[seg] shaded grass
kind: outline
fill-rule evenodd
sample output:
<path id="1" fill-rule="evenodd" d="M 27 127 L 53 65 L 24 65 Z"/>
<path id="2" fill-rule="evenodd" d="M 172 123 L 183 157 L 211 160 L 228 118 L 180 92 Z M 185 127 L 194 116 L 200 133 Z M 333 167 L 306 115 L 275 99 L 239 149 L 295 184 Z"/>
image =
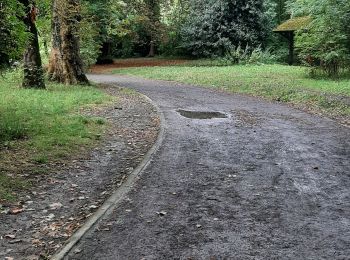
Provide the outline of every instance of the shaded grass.
<path id="1" fill-rule="evenodd" d="M 1 200 L 5 200 L 10 201 L 15 199 L 17 190 L 25 189 L 29 187 L 29 183 L 22 179 L 11 176 L 11 177 L 6 174 L 7 173 L 0 172 L 0 203 L 2 201 Z"/>
<path id="2" fill-rule="evenodd" d="M 89 107 L 89 109 L 106 103 L 112 99 L 95 87 L 79 86 L 66 86 L 58 84 L 49 83 L 46 90 L 25 89 L 19 88 L 18 73 L 7 73 L 0 78 L 0 169 L 5 170 L 10 168 L 7 156 L 15 154 L 19 157 L 24 156 L 27 158 L 17 158 L 26 163 L 46 164 L 48 162 L 67 158 L 82 149 L 91 145 L 100 138 L 106 122 L 103 118 L 98 118 L 81 114 L 81 109 Z M 10 197 L 8 190 L 15 189 L 22 180 L 16 178 L 8 179 L 3 172 L 0 180 L 0 187 L 3 192 L 0 195 L 0 199 Z"/>
<path id="3" fill-rule="evenodd" d="M 221 66 L 194 66 L 189 66 L 156 67 L 152 68 L 131 68 L 114 70 L 113 73 L 140 76 L 147 78 L 156 79 L 169 80 L 215 88 L 222 89 L 232 92 L 264 97 L 268 99 L 282 102 L 286 102 L 301 106 L 333 116 L 350 116 L 350 108 L 348 103 L 350 98 L 350 79 L 342 79 L 337 81 L 325 79 L 313 79 L 309 77 L 305 68 L 297 66 L 293 67 L 282 65 L 249 65 L 245 66 L 241 65 L 220 67 Z"/>

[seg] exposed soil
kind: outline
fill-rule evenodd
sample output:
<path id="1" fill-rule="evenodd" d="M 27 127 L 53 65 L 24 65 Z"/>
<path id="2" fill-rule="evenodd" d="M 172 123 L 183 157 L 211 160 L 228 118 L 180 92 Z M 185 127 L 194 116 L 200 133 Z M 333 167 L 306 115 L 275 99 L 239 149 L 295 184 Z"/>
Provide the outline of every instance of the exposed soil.
<path id="1" fill-rule="evenodd" d="M 167 66 L 171 66 L 175 65 L 184 64 L 188 62 L 187 60 L 174 59 L 172 60 L 166 59 L 142 58 L 136 58 L 134 59 L 126 59 L 114 60 L 114 64 L 99 65 L 95 65 L 90 68 L 90 72 L 95 74 L 106 73 L 110 72 L 115 69 L 121 68 L 140 67 L 146 67 Z"/>
<path id="2" fill-rule="evenodd" d="M 70 253 L 67 259 L 87 260 L 96 259 L 130 260 L 137 259 L 153 260 L 166 259 L 220 259 L 255 260 L 259 259 L 314 260 L 326 259 L 343 260 L 350 258 L 350 129 L 328 119 L 309 114 L 282 104 L 264 101 L 256 98 L 225 93 L 209 89 L 171 82 L 141 79 L 136 77 L 101 75 L 91 75 L 90 79 L 100 82 L 107 82 L 134 89 L 148 95 L 162 110 L 165 120 L 165 131 L 163 143 L 126 198 L 91 230 Z M 219 111 L 230 116 L 226 118 L 201 119 L 184 117 L 177 113 L 179 109 L 190 111 Z"/>
<path id="3" fill-rule="evenodd" d="M 72 160 L 47 166 L 46 173 L 41 175 L 28 172 L 28 176 L 34 183 L 30 192 L 23 192 L 18 203 L 2 205 L 0 216 L 0 260 L 10 256 L 16 259 L 44 259 L 49 258 L 51 254 L 59 249 L 65 242 L 104 201 L 117 188 L 121 185 L 130 172 L 142 161 L 143 157 L 156 140 L 159 128 L 159 118 L 156 110 L 143 96 L 133 92 L 118 88 L 105 86 L 104 90 L 118 98 L 117 104 L 112 106 L 84 111 L 91 115 L 106 118 L 109 126 L 100 144 L 92 151 L 83 152 Z"/>

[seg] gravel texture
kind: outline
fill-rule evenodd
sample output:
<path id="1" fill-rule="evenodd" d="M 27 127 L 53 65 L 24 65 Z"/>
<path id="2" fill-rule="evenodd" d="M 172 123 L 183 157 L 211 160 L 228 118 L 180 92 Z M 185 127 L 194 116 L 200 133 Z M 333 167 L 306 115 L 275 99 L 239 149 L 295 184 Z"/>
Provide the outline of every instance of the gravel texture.
<path id="1" fill-rule="evenodd" d="M 90 75 L 92 81 L 114 84 L 134 89 L 146 95 L 159 105 L 165 116 L 165 134 L 163 144 L 127 198 L 83 238 L 67 259 L 142 259 L 146 260 L 157 259 L 311 259 L 349 259 L 350 253 L 350 130 L 332 120 L 311 115 L 281 104 L 268 102 L 255 98 L 165 81 L 156 81 L 124 76 Z M 223 112 L 228 118 L 197 119 L 184 117 L 178 113 L 178 109 L 190 111 Z"/>

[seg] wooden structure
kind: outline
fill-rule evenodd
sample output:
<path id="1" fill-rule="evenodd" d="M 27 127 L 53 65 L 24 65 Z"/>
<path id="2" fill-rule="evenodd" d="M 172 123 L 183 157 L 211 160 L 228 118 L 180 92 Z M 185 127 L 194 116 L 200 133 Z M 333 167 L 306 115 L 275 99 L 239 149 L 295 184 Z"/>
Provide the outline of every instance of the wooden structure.
<path id="1" fill-rule="evenodd" d="M 280 25 L 275 29 L 274 28 L 274 32 L 279 33 L 288 39 L 289 45 L 289 57 L 288 61 L 289 65 L 293 65 L 294 61 L 294 41 L 295 31 L 306 28 L 308 26 L 311 21 L 311 17 L 309 16 L 305 16 L 303 17 L 298 17 L 290 19 L 286 21 Z"/>

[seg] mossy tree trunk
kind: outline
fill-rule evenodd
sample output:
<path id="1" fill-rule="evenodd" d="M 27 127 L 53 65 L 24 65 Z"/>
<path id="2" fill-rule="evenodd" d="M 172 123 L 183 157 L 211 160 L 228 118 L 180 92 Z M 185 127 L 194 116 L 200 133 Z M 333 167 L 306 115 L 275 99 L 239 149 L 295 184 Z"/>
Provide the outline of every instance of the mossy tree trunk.
<path id="1" fill-rule="evenodd" d="M 36 13 L 36 9 L 34 1 L 26 0 L 19 0 L 24 5 L 25 9 L 25 16 L 23 21 L 27 28 L 27 30 L 31 35 L 26 49 L 24 55 L 24 76 L 22 85 L 26 88 L 45 88 L 44 74 L 42 66 L 38 40 L 38 32 L 35 23 Z"/>
<path id="2" fill-rule="evenodd" d="M 49 63 L 48 72 L 50 80 L 55 81 L 69 85 L 76 84 L 88 84 L 88 80 L 83 69 L 83 63 L 80 54 L 78 27 L 80 19 L 80 0 L 53 0 L 52 31 L 52 46 Z"/>

